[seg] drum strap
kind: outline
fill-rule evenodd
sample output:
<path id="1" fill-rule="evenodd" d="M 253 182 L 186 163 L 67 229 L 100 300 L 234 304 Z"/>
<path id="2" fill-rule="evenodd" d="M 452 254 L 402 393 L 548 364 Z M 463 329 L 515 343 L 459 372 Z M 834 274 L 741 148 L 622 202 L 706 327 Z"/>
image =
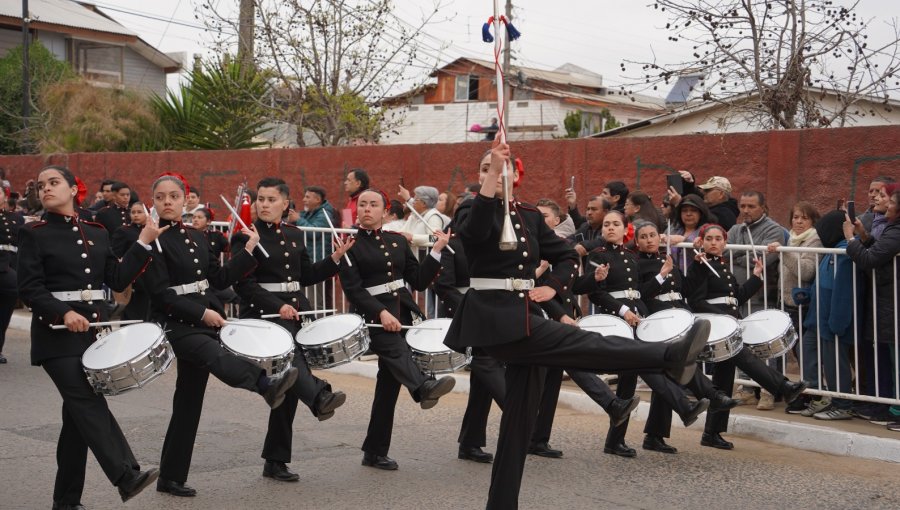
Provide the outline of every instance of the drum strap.
<path id="1" fill-rule="evenodd" d="M 0 251 L 8 251 L 14 253 L 16 253 L 18 250 L 17 246 L 12 245 L 8 244 L 0 244 Z"/>
<path id="2" fill-rule="evenodd" d="M 478 290 L 501 290 L 514 291 L 531 290 L 535 288 L 535 283 L 533 279 L 503 278 L 504 279 L 492 278 L 470 278 L 470 288 Z"/>
<path id="3" fill-rule="evenodd" d="M 709 304 L 729 305 L 737 306 L 738 302 L 736 298 L 728 296 L 716 298 L 708 299 L 705 301 Z"/>
<path id="4" fill-rule="evenodd" d="M 51 295 L 55 298 L 61 301 L 73 302 L 82 301 L 86 302 L 103 300 L 105 298 L 103 290 L 77 290 L 75 291 L 63 291 L 51 292 Z"/>

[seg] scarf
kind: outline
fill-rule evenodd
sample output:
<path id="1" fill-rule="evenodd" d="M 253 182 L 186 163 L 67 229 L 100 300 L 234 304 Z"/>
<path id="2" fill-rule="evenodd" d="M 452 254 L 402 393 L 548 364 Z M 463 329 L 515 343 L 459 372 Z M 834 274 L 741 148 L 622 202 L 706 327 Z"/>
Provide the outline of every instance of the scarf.
<path id="1" fill-rule="evenodd" d="M 795 247 L 800 246 L 805 242 L 809 240 L 816 232 L 815 228 L 808 228 L 804 233 L 797 235 L 792 229 L 789 233 L 789 246 Z"/>
<path id="2" fill-rule="evenodd" d="M 888 223 L 887 219 L 885 215 L 874 211 L 873 216 L 873 220 L 871 230 L 871 234 L 874 239 L 878 240 L 886 227 Z"/>

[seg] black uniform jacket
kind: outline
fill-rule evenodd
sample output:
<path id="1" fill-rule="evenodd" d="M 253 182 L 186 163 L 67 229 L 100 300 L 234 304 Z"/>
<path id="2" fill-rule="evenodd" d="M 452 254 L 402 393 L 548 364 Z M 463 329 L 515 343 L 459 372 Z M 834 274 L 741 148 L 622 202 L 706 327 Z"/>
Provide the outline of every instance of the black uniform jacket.
<path id="1" fill-rule="evenodd" d="M 359 228 L 354 245 L 348 253 L 352 266 L 342 263 L 340 269 L 340 278 L 343 292 L 352 305 L 351 310 L 362 315 L 369 323 L 380 323 L 379 313 L 383 310 L 387 310 L 401 321 L 399 314 L 405 309 L 416 315 L 423 315 L 407 288 L 403 287 L 393 292 L 372 296 L 365 288 L 388 283 L 401 278 L 416 290 L 425 290 L 438 274 L 441 266 L 428 252 L 421 263 L 415 258 L 405 237 L 396 233 L 379 230 L 368 230 Z"/>
<path id="2" fill-rule="evenodd" d="M 129 211 L 128 207 L 121 207 L 114 204 L 105 207 L 98 211 L 95 217 L 95 221 L 103 225 L 108 231 L 111 236 L 117 229 L 130 223 Z"/>
<path id="3" fill-rule="evenodd" d="M 687 309 L 686 296 L 682 293 L 683 283 L 683 276 L 676 264 L 661 285 L 657 278 L 665 261 L 665 257 L 655 253 L 646 253 L 640 252 L 638 256 L 638 262 L 641 285 L 640 291 L 642 300 L 651 314 L 663 310 L 674 308 Z M 656 296 L 670 292 L 681 293 L 683 299 L 670 301 L 662 301 L 655 299 Z"/>
<path id="4" fill-rule="evenodd" d="M 18 232 L 20 227 L 23 223 L 23 218 L 21 214 L 7 211 L 0 211 L 0 245 L 4 245 L 17 246 L 18 240 Z M 6 272 L 10 268 L 15 269 L 16 265 L 17 253 L 6 250 L 0 250 L 0 273 Z"/>
<path id="5" fill-rule="evenodd" d="M 604 312 L 618 316 L 622 306 L 626 306 L 632 311 L 642 315 L 646 315 L 646 309 L 640 299 L 615 298 L 609 293 L 628 290 L 641 291 L 641 280 L 638 267 L 638 257 L 633 251 L 629 250 L 623 245 L 617 245 L 607 242 L 588 254 L 588 261 L 602 265 L 609 264 L 609 273 L 605 280 L 598 282 L 594 279 L 594 266 L 589 264 L 586 268 L 583 275 L 576 279 L 574 286 L 574 291 L 579 294 L 587 294 L 592 303 L 600 307 Z"/>
<path id="6" fill-rule="evenodd" d="M 455 254 L 447 250 L 442 250 L 441 261 L 441 270 L 434 284 L 434 290 L 441 301 L 440 313 L 442 317 L 452 318 L 459 307 L 464 295 L 458 288 L 469 287 L 470 281 L 468 263 L 462 243 L 458 237 L 454 235 L 448 245 L 454 249 Z M 455 231 L 455 227 L 452 223 L 449 228 Z"/>
<path id="7" fill-rule="evenodd" d="M 260 236 L 260 244 L 271 256 L 267 259 L 257 247 L 253 252 L 258 264 L 255 271 L 235 285 L 235 290 L 242 299 L 241 317 L 246 318 L 258 317 L 263 314 L 279 313 L 280 308 L 286 304 L 304 312 L 313 309 L 302 288 L 293 292 L 272 292 L 259 287 L 260 283 L 273 283 L 296 282 L 303 286 L 313 285 L 329 278 L 338 272 L 340 266 L 334 263 L 330 256 L 314 264 L 303 242 L 305 234 L 296 226 L 283 222 L 276 224 L 257 220 L 254 225 Z M 242 251 L 248 239 L 244 234 L 237 234 L 232 240 L 234 251 Z"/>
<path id="8" fill-rule="evenodd" d="M 211 252 L 214 256 L 219 257 L 225 252 L 229 251 L 229 241 L 225 234 L 217 230 L 212 230 L 208 229 L 203 232 L 207 238 Z M 245 244 L 247 239 L 245 236 L 244 240 Z"/>
<path id="9" fill-rule="evenodd" d="M 94 340 L 96 331 L 81 333 L 49 329 L 50 325 L 63 324 L 63 316 L 72 309 L 92 322 L 106 320 L 107 309 L 104 301 L 82 302 L 62 301 L 52 296 L 50 292 L 92 290 L 101 290 L 104 283 L 120 293 L 146 269 L 153 266 L 151 252 L 136 243 L 126 252 L 120 263 L 110 248 L 108 233 L 102 225 L 48 212 L 45 221 L 31 222 L 19 230 L 18 284 L 20 297 L 26 305 L 32 309 L 32 339 L 31 360 L 36 366 L 48 359 L 59 357 L 80 356 Z"/>
<path id="10" fill-rule="evenodd" d="M 111 241 L 111 249 L 116 256 L 121 258 L 124 254 L 132 245 L 136 243 L 144 226 L 135 224 L 130 224 L 119 228 L 110 233 Z"/>
<path id="11" fill-rule="evenodd" d="M 559 293 L 570 286 L 579 262 L 577 252 L 564 240 L 560 238 L 546 224 L 540 211 L 529 205 L 513 201 L 510 205 L 510 213 L 518 243 L 514 251 L 500 251 L 499 243 L 504 217 L 502 199 L 485 197 L 480 194 L 459 207 L 454 220 L 468 259 L 470 276 L 474 278 L 508 278 L 533 279 L 541 260 L 548 260 L 553 268 L 546 273 L 544 281 Z M 526 291 L 519 292 L 502 290 L 469 290 L 461 302 L 445 339 L 445 345 L 463 353 L 467 347 L 500 345 L 521 340 L 529 334 L 530 328 L 529 314 L 541 314 L 540 306 L 533 306 Z"/>
<path id="12" fill-rule="evenodd" d="M 224 316 L 224 311 L 219 300 L 210 292 L 194 293 L 178 295 L 170 286 L 189 284 L 206 279 L 215 289 L 224 289 L 248 276 L 256 266 L 256 259 L 244 250 L 235 252 L 227 264 L 221 265 L 218 257 L 213 254 L 203 233 L 180 222 L 160 221 L 161 226 L 172 225 L 159 238 L 163 253 L 159 254 L 156 246 L 152 245 L 156 261 L 143 277 L 143 283 L 151 296 L 153 320 L 165 326 L 169 341 L 175 341 L 184 336 L 195 333 L 206 333 L 216 337 L 216 331 L 203 323 L 202 318 L 207 308 L 214 310 Z"/>
<path id="13" fill-rule="evenodd" d="M 684 283 L 684 289 L 690 308 L 696 313 L 727 314 L 741 320 L 740 305 L 744 304 L 762 287 L 762 280 L 753 274 L 743 285 L 739 285 L 728 267 L 728 261 L 725 257 L 708 256 L 709 263 L 720 276 L 716 277 L 705 264 L 696 261 L 689 267 Z M 731 297 L 737 299 L 738 305 L 718 304 L 710 304 L 705 301 L 721 297 Z"/>

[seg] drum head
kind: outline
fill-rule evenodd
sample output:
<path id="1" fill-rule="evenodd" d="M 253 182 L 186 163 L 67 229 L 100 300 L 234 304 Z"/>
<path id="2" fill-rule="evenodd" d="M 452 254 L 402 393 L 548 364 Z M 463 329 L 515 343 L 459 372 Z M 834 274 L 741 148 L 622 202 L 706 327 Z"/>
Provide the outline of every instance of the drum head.
<path id="1" fill-rule="evenodd" d="M 406 341 L 410 347 L 422 352 L 433 353 L 450 351 L 451 349 L 443 343 L 450 326 L 452 319 L 446 318 L 424 320 L 419 326 L 431 328 L 440 328 L 439 330 L 425 329 L 409 329 L 406 335 Z"/>
<path id="2" fill-rule="evenodd" d="M 364 322 L 361 316 L 354 314 L 338 314 L 318 319 L 303 327 L 296 335 L 296 341 L 302 345 L 319 345 L 331 342 L 346 337 L 361 328 Z"/>
<path id="3" fill-rule="evenodd" d="M 281 326 L 264 320 L 254 319 L 246 319 L 232 322 L 222 328 L 219 333 L 220 340 L 232 351 L 252 357 L 266 358 L 281 355 L 291 351 L 293 345 L 290 333 Z"/>
<path id="4" fill-rule="evenodd" d="M 636 335 L 638 339 L 647 342 L 664 342 L 676 339 L 680 337 L 688 331 L 694 322 L 694 316 L 691 312 L 681 309 L 670 309 L 657 312 L 641 320 L 636 329 Z"/>
<path id="5" fill-rule="evenodd" d="M 761 310 L 750 315 L 745 319 L 741 321 L 743 340 L 745 344 L 762 344 L 783 337 L 792 326 L 789 315 L 779 310 Z"/>
<path id="6" fill-rule="evenodd" d="M 611 315 L 603 314 L 594 314 L 583 317 L 577 321 L 577 325 L 581 328 L 593 332 L 597 332 L 605 336 L 618 336 L 634 339 L 634 332 L 627 322 L 620 318 Z"/>
<path id="7" fill-rule="evenodd" d="M 710 322 L 711 328 L 708 340 L 710 342 L 720 340 L 732 336 L 738 329 L 740 325 L 736 319 L 728 315 L 720 314 L 696 314 L 696 319 L 705 319 Z"/>
<path id="8" fill-rule="evenodd" d="M 141 323 L 125 326 L 109 334 L 103 338 L 91 344 L 82 357 L 82 363 L 85 368 L 94 370 L 110 368 L 134 359 L 152 347 L 163 335 L 163 330 L 155 323 Z"/>

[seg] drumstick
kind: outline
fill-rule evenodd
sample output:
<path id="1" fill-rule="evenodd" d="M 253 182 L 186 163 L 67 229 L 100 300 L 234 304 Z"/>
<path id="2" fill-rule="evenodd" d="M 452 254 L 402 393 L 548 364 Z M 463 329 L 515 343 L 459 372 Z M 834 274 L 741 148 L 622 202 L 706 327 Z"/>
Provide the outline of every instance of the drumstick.
<path id="1" fill-rule="evenodd" d="M 326 210 L 324 216 L 332 232 L 333 237 L 338 244 L 338 245 L 342 247 L 343 243 L 340 238 L 338 233 L 331 220 Z M 346 251 L 344 254 L 344 258 L 348 265 L 348 266 L 352 267 L 352 264 Z"/>
<path id="2" fill-rule="evenodd" d="M 717 278 L 721 278 L 719 274 L 717 272 L 705 258 L 706 257 L 703 257 L 701 252 L 695 248 L 694 251 L 697 255 L 701 255 L 700 260 L 702 262 L 708 267 Z"/>
<path id="3" fill-rule="evenodd" d="M 93 322 L 88 324 L 89 327 L 101 327 L 119 325 L 124 325 L 140 323 L 145 322 L 141 320 L 124 320 L 122 321 L 115 321 L 97 322 Z M 50 325 L 51 329 L 58 330 L 67 329 L 67 325 Z"/>
<path id="4" fill-rule="evenodd" d="M 233 218 L 235 218 L 240 223 L 243 228 L 249 228 L 242 220 L 237 212 L 225 198 L 224 196 L 220 195 L 220 198 L 231 213 Z M 266 258 L 269 258 L 269 254 L 259 242 L 256 245 Z"/>
<path id="5" fill-rule="evenodd" d="M 142 203 L 142 206 L 146 215 L 155 221 L 157 221 L 156 219 L 152 217 L 152 216 L 146 207 L 146 205 Z M 162 249 L 159 241 L 158 238 L 155 240 L 155 244 L 160 253 L 162 253 Z"/>
<path id="6" fill-rule="evenodd" d="M 298 312 L 295 314 L 301 316 L 306 315 L 312 315 L 329 313 L 337 311 L 334 309 L 326 309 L 324 310 L 316 310 L 310 311 Z M 273 314 L 264 314 L 259 317 L 264 319 L 281 317 L 281 315 L 277 313 Z"/>
<path id="7" fill-rule="evenodd" d="M 408 207 L 408 210 L 414 214 L 421 221 L 427 226 L 425 227 L 430 227 L 430 226 L 424 218 L 424 217 L 419 214 L 413 207 Z M 446 248 L 450 253 L 455 254 L 455 250 L 447 244 Z"/>
<path id="8" fill-rule="evenodd" d="M 432 330 L 439 331 L 443 329 L 441 328 L 424 326 L 420 326 L 412 325 L 414 326 L 401 325 L 400 328 L 403 329 L 411 329 Z M 386 326 L 379 324 L 366 324 L 367 327 L 372 327 L 383 328 Z"/>
<path id="9" fill-rule="evenodd" d="M 266 325 L 256 324 L 252 324 L 248 323 L 244 320 L 226 320 L 225 322 L 228 324 L 239 325 L 243 327 L 247 327 L 261 329 L 270 329 L 270 327 Z"/>
<path id="10" fill-rule="evenodd" d="M 671 234 L 671 224 L 670 220 L 667 220 L 666 246 L 666 253 L 671 256 L 671 242 L 670 238 Z"/>
<path id="11" fill-rule="evenodd" d="M 751 251 L 753 255 L 754 261 L 754 262 L 759 259 L 758 258 L 754 244 L 751 231 L 749 225 L 745 223 L 744 224 L 745 228 L 746 228 L 751 247 Z"/>

